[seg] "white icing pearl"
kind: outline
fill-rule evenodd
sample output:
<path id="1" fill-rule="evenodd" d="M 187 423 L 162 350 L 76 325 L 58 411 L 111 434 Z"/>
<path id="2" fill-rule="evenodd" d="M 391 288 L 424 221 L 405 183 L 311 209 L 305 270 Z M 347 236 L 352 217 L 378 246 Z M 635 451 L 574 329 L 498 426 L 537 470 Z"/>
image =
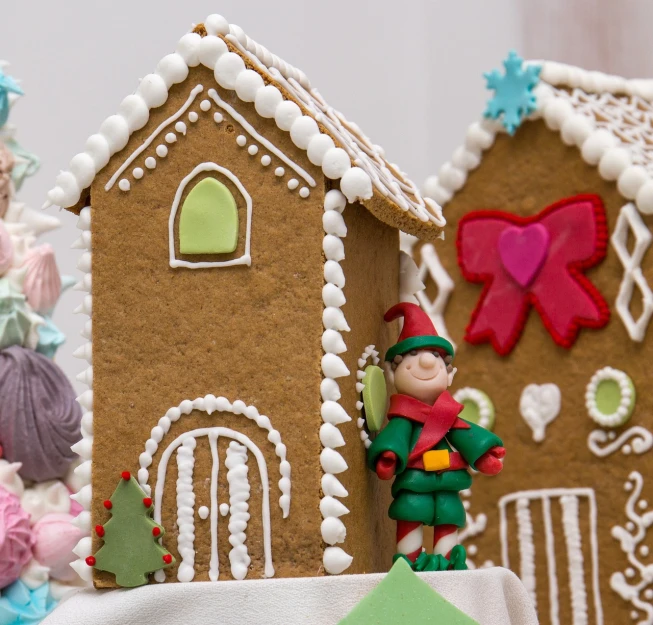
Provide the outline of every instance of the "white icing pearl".
<path id="1" fill-rule="evenodd" d="M 323 311 L 322 319 L 325 329 L 334 329 L 340 331 L 350 331 L 350 328 L 345 318 L 343 313 L 339 308 L 333 307 L 326 307 Z"/>
<path id="2" fill-rule="evenodd" d="M 337 261 L 327 260 L 324 265 L 324 269 L 323 273 L 325 281 L 334 284 L 342 289 L 345 285 L 345 277 L 341 266 Z"/>
<path id="3" fill-rule="evenodd" d="M 321 165 L 328 150 L 335 147 L 333 139 L 328 135 L 319 133 L 312 136 L 309 141 L 307 149 L 307 155 L 311 163 L 317 166 Z"/>
<path id="4" fill-rule="evenodd" d="M 290 130 L 295 120 L 302 116 L 301 110 L 295 102 L 289 100 L 285 100 L 278 105 L 275 111 L 275 121 L 278 127 L 283 130 L 288 131 Z"/>
<path id="5" fill-rule="evenodd" d="M 176 132 L 181 133 L 179 134 L 185 135 L 187 130 L 186 124 L 182 121 L 178 121 L 177 123 L 176 121 L 175 128 Z"/>
<path id="6" fill-rule="evenodd" d="M 347 201 L 343 193 L 336 189 L 332 189 L 326 193 L 325 197 L 324 208 L 325 211 L 329 211 L 333 210 L 342 213 L 346 206 Z"/>
<path id="7" fill-rule="evenodd" d="M 276 110 L 283 99 L 282 95 L 279 89 L 272 85 L 262 86 L 256 93 L 255 100 L 255 108 L 258 114 L 265 118 L 274 118 Z"/>
<path id="8" fill-rule="evenodd" d="M 321 363 L 322 370 L 325 376 L 333 378 L 343 377 L 349 375 L 349 370 L 342 359 L 334 354 L 327 353 L 323 355 Z"/>
<path id="9" fill-rule="evenodd" d="M 180 55 L 189 67 L 194 67 L 200 64 L 200 60 L 199 55 L 201 42 L 202 38 L 199 34 L 190 32 L 184 35 L 179 41 L 176 48 L 176 52 Z"/>
<path id="10" fill-rule="evenodd" d="M 574 145 L 581 147 L 586 140 L 591 134 L 594 128 L 589 119 L 583 115 L 572 115 L 563 122 L 561 129 L 561 138 L 566 145 Z"/>
<path id="11" fill-rule="evenodd" d="M 350 512 L 348 508 L 343 503 L 331 496 L 327 495 L 321 499 L 319 507 L 323 518 L 344 516 Z"/>
<path id="12" fill-rule="evenodd" d="M 275 176 L 280 177 L 284 175 L 285 171 L 283 167 L 277 167 L 275 170 Z"/>
<path id="13" fill-rule="evenodd" d="M 130 184 L 129 180 L 123 178 L 119 181 L 118 186 L 120 190 L 125 192 L 130 190 Z"/>
<path id="14" fill-rule="evenodd" d="M 173 53 L 165 56 L 158 64 L 156 68 L 156 73 L 162 77 L 168 89 L 174 84 L 177 84 L 184 81 L 188 77 L 189 70 L 188 66 L 182 57 L 177 53 Z"/>
<path id="15" fill-rule="evenodd" d="M 141 96 L 149 108 L 155 108 L 164 104 L 168 96 L 168 88 L 163 78 L 157 74 L 147 74 L 141 81 L 136 91 L 137 95 Z"/>
<path id="16" fill-rule="evenodd" d="M 545 121 L 548 127 L 553 130 L 559 130 L 566 119 L 574 113 L 571 104 L 566 100 L 557 98 L 550 101 L 544 109 L 544 115 Z"/>
<path id="17" fill-rule="evenodd" d="M 221 112 L 215 112 L 213 117 L 215 122 L 216 123 L 220 123 L 222 122 L 224 118 Z"/>
<path id="18" fill-rule="evenodd" d="M 259 149 L 258 146 L 254 145 L 250 145 L 248 148 L 248 153 L 253 156 L 257 154 Z"/>
<path id="19" fill-rule="evenodd" d="M 217 83 L 224 88 L 229 89 L 234 89 L 238 75 L 245 70 L 245 65 L 243 59 L 237 54 L 232 52 L 228 52 L 219 58 L 215 66 L 214 74 Z"/>
<path id="20" fill-rule="evenodd" d="M 56 186 L 60 187 L 68 201 L 73 198 L 73 204 L 78 200 L 81 194 L 81 190 L 79 187 L 77 180 L 73 174 L 69 172 L 61 172 L 55 180 Z"/>
<path id="21" fill-rule="evenodd" d="M 344 524 L 339 518 L 329 517 L 322 521 L 321 528 L 321 534 L 324 542 L 330 545 L 333 545 L 337 543 L 344 543 L 346 536 L 346 529 Z"/>
<path id="22" fill-rule="evenodd" d="M 332 401 L 336 402 L 341 399 L 341 394 L 339 388 L 338 383 L 334 380 L 330 378 L 324 378 L 321 383 L 320 388 L 321 397 L 324 402 L 328 401 Z"/>
<path id="23" fill-rule="evenodd" d="M 200 108 L 203 112 L 207 112 L 211 107 L 211 103 L 209 100 L 205 99 L 200 102 Z"/>
<path id="24" fill-rule="evenodd" d="M 653 214 L 653 180 L 649 180 L 642 185 L 637 194 L 636 201 L 637 207 L 642 214 Z"/>
<path id="25" fill-rule="evenodd" d="M 136 167 L 132 172 L 133 177 L 136 179 L 140 179 L 143 177 L 144 173 L 143 169 L 139 167 Z"/>
<path id="26" fill-rule="evenodd" d="M 324 422 L 336 426 L 352 421 L 351 418 L 347 413 L 343 407 L 335 401 L 325 401 L 321 407 L 321 416 Z"/>
<path id="27" fill-rule="evenodd" d="M 130 132 L 127 122 L 121 115 L 112 115 L 103 122 L 99 129 L 100 134 L 106 138 L 112 153 L 116 153 L 126 146 L 129 139 Z"/>
<path id="28" fill-rule="evenodd" d="M 332 235 L 327 234 L 323 240 L 323 250 L 328 261 L 329 260 L 333 260 L 339 262 L 345 258 L 344 246 L 340 238 Z"/>
<path id="29" fill-rule="evenodd" d="M 80 187 L 85 188 L 89 186 L 93 180 L 96 172 L 94 160 L 88 153 L 79 153 L 71 161 L 69 167 L 70 172 L 75 176 Z"/>
<path id="30" fill-rule="evenodd" d="M 326 233 L 340 237 L 345 237 L 347 234 L 347 228 L 344 220 L 341 214 L 337 211 L 332 210 L 323 212 L 323 227 Z"/>
<path id="31" fill-rule="evenodd" d="M 630 155 L 626 149 L 617 147 L 606 150 L 599 163 L 599 172 L 602 177 L 607 180 L 616 180 L 630 163 Z"/>
<path id="32" fill-rule="evenodd" d="M 236 139 L 236 142 L 238 146 L 243 147 L 245 146 L 247 142 L 247 138 L 243 135 L 239 135 Z"/>
<path id="33" fill-rule="evenodd" d="M 308 187 L 302 187 L 299 192 L 300 197 L 305 199 L 306 198 L 310 195 L 310 191 Z"/>
<path id="34" fill-rule="evenodd" d="M 145 159 L 145 166 L 149 169 L 154 169 L 156 166 L 156 159 L 152 157 L 149 157 Z"/>
<path id="35" fill-rule="evenodd" d="M 339 547 L 330 546 L 325 549 L 323 557 L 323 563 L 327 573 L 336 575 L 342 573 L 350 566 L 353 561 L 353 557 L 348 554 L 342 549 Z"/>
<path id="36" fill-rule="evenodd" d="M 223 517 L 228 515 L 229 514 L 230 508 L 229 504 L 225 503 L 221 503 L 223 504 L 220 504 L 219 509 L 220 513 Z"/>
<path id="37" fill-rule="evenodd" d="M 173 143 L 177 141 L 177 137 L 174 133 L 170 132 L 165 135 L 165 141 L 168 143 Z"/>
<path id="38" fill-rule="evenodd" d="M 348 466 L 345 460 L 339 452 L 329 448 L 324 448 L 320 455 L 320 463 L 325 473 L 330 473 L 336 475 L 347 470 Z"/>
<path id="39" fill-rule="evenodd" d="M 351 168 L 351 164 L 349 156 L 343 148 L 331 148 L 326 153 L 322 165 L 322 169 L 325 176 L 330 179 L 337 179 L 342 178 L 345 173 Z"/>
<path id="40" fill-rule="evenodd" d="M 123 99 L 117 112 L 126 119 L 130 131 L 133 132 L 145 126 L 149 119 L 149 110 L 147 104 L 141 96 L 133 94 Z"/>
<path id="41" fill-rule="evenodd" d="M 323 286 L 322 296 L 324 305 L 327 306 L 342 307 L 346 302 L 345 296 L 340 288 L 333 284 L 328 283 Z"/>
<path id="42" fill-rule="evenodd" d="M 156 154 L 160 157 L 162 158 L 166 157 L 168 153 L 168 148 L 164 145 L 162 144 L 157 146 L 156 150 Z"/>
<path id="43" fill-rule="evenodd" d="M 206 506 L 200 506 L 198 510 L 198 515 L 202 520 L 206 520 L 208 517 L 210 512 L 208 507 Z"/>
<path id="44" fill-rule="evenodd" d="M 219 58 L 228 51 L 226 43 L 219 37 L 211 35 L 208 35 L 201 39 L 199 50 L 199 59 L 202 65 L 211 69 L 214 68 Z"/>
<path id="45" fill-rule="evenodd" d="M 322 346 L 324 351 L 328 353 L 340 354 L 346 351 L 346 346 L 339 332 L 329 329 L 324 332 L 322 336 Z"/>
<path id="46" fill-rule="evenodd" d="M 456 168 L 465 172 L 475 169 L 480 163 L 480 153 L 467 150 L 464 146 L 459 146 L 454 152 L 451 163 Z"/>
<path id="47" fill-rule="evenodd" d="M 617 187 L 620 193 L 626 198 L 631 200 L 636 198 L 639 190 L 649 178 L 649 177 L 645 169 L 641 166 L 637 165 L 633 165 L 626 168 L 618 178 Z"/>
<path id="48" fill-rule="evenodd" d="M 212 14 L 204 20 L 204 25 L 206 30 L 209 35 L 225 35 L 229 34 L 229 24 L 227 20 L 220 15 L 216 14 Z"/>
<path id="49" fill-rule="evenodd" d="M 101 134 L 94 134 L 89 137 L 85 145 L 85 150 L 91 157 L 95 165 L 96 171 L 98 171 L 108 163 L 111 155 L 109 145 L 106 139 Z"/>
<path id="50" fill-rule="evenodd" d="M 245 102 L 255 102 L 257 91 L 264 86 L 263 78 L 255 71 L 250 69 L 246 69 L 237 76 L 235 83 L 235 90 L 239 98 Z"/>
<path id="51" fill-rule="evenodd" d="M 373 195 L 373 190 L 371 178 L 361 167 L 353 167 L 346 171 L 340 180 L 340 187 L 349 202 L 353 202 L 359 200 L 365 200 L 370 199 Z"/>
<path id="52" fill-rule="evenodd" d="M 466 132 L 465 145 L 469 151 L 478 152 L 486 150 L 494 143 L 495 134 L 482 127 L 479 122 L 472 123 Z"/>
<path id="53" fill-rule="evenodd" d="M 348 497 L 348 492 L 339 480 L 333 474 L 323 474 L 321 481 L 321 488 L 325 496 L 336 497 Z"/>
<path id="54" fill-rule="evenodd" d="M 441 185 L 450 190 L 456 192 L 464 186 L 466 179 L 466 173 L 452 166 L 451 163 L 445 163 L 441 168 L 438 174 L 438 178 Z"/>
<path id="55" fill-rule="evenodd" d="M 261 164 L 264 166 L 269 166 L 271 162 L 271 157 L 268 155 L 263 155 L 261 158 Z"/>
<path id="56" fill-rule="evenodd" d="M 607 149 L 616 145 L 617 141 L 616 137 L 606 129 L 601 128 L 589 135 L 589 136 L 583 144 L 581 150 L 581 154 L 586 163 L 596 166 Z"/>
<path id="57" fill-rule="evenodd" d="M 196 123 L 199 117 L 198 114 L 194 111 L 192 111 L 188 114 L 188 118 L 191 123 Z"/>
<path id="58" fill-rule="evenodd" d="M 291 139 L 296 146 L 302 149 L 307 149 L 308 146 L 311 139 L 314 135 L 319 134 L 319 129 L 316 121 L 311 117 L 307 116 L 303 116 L 298 118 L 294 121 L 290 130 Z"/>
<path id="59" fill-rule="evenodd" d="M 294 178 L 290 178 L 292 179 L 288 180 L 287 185 L 290 190 L 292 190 L 296 189 L 299 185 L 299 181 Z"/>

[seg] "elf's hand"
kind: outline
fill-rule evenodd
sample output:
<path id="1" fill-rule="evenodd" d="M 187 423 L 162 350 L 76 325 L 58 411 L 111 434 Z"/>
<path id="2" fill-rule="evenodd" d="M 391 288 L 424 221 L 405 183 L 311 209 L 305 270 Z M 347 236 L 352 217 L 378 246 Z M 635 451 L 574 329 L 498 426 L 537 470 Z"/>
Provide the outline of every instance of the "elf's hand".
<path id="1" fill-rule="evenodd" d="M 503 466 L 502 461 L 506 453 L 505 447 L 495 446 L 491 448 L 476 461 L 475 465 L 479 472 L 488 475 L 496 475 L 502 470 Z"/>
<path id="2" fill-rule="evenodd" d="M 389 480 L 394 476 L 397 462 L 397 457 L 395 453 L 391 451 L 385 451 L 380 456 L 376 463 L 376 473 L 379 478 L 383 480 Z"/>

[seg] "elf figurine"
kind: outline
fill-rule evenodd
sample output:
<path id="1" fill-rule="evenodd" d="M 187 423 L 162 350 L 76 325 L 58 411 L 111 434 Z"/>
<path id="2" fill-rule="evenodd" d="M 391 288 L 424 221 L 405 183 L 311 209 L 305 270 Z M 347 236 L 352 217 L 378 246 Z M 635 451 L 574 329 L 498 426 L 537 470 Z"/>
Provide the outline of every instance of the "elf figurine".
<path id="1" fill-rule="evenodd" d="M 391 363 L 397 393 L 391 396 L 387 415 L 389 421 L 373 442 L 368 451 L 369 466 L 383 480 L 395 478 L 392 488 L 393 501 L 389 509 L 389 517 L 397 521 L 397 553 L 392 561 L 404 557 L 416 571 L 435 571 L 451 569 L 467 569 L 465 548 L 458 544 L 458 529 L 465 525 L 466 516 L 459 492 L 470 487 L 472 482 L 469 468 L 488 475 L 497 475 L 501 470 L 505 450 L 501 441 L 494 433 L 458 417 L 464 406 L 455 401 L 447 390 L 452 383 L 456 370 L 452 365 L 454 350 L 450 342 L 438 335 L 429 317 L 414 303 L 398 303 L 383 316 L 387 323 L 403 316 L 404 324 L 398 342 L 388 350 L 385 360 Z M 422 550 L 423 525 L 434 526 L 434 545 L 432 555 Z"/>

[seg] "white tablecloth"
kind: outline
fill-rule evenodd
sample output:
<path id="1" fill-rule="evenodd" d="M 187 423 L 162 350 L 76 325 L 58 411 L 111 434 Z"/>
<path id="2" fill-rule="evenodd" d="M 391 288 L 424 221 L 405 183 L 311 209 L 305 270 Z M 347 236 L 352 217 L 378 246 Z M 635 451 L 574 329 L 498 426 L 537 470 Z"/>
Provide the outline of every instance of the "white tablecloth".
<path id="1" fill-rule="evenodd" d="M 41 625 L 335 625 L 383 578 L 384 574 L 371 574 L 312 578 L 239 581 L 154 584 L 135 589 L 100 591 L 91 589 L 80 591 L 61 603 Z M 424 573 L 419 575 L 444 597 L 482 625 L 537 625 L 537 617 L 525 589 L 517 577 L 508 570 L 499 567 L 479 570 Z"/>

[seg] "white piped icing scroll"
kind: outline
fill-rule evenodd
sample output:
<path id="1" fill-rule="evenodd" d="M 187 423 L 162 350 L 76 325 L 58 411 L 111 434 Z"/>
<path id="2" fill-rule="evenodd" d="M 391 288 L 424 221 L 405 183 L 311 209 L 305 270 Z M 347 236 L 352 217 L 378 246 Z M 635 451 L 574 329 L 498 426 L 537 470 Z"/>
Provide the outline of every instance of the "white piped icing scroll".
<path id="1" fill-rule="evenodd" d="M 440 207 L 431 199 L 422 197 L 416 186 L 401 172 L 385 160 L 383 150 L 371 142 L 356 125 L 346 120 L 343 115 L 328 105 L 302 72 L 283 61 L 252 40 L 237 25 L 230 25 L 220 15 L 211 15 L 203 22 L 208 36 L 189 33 L 182 37 L 175 52 L 164 57 L 159 63 L 154 73 L 143 78 L 135 94 L 124 99 L 117 114 L 110 117 L 101 125 L 100 131 L 88 140 L 85 151 L 74 157 L 67 171 L 62 172 L 56 179 L 56 185 L 48 194 L 48 203 L 70 208 L 78 202 L 84 189 L 88 188 L 99 171 L 106 166 L 111 156 L 124 148 L 133 132 L 145 126 L 149 119 L 150 110 L 163 105 L 172 86 L 185 80 L 191 67 L 201 64 L 213 70 L 217 84 L 224 89 L 233 90 L 242 101 L 253 103 L 258 116 L 274 120 L 278 127 L 289 133 L 294 144 L 307 152 L 310 161 L 321 168 L 325 178 L 340 180 L 340 188 L 350 202 L 370 199 L 376 190 L 414 218 L 441 227 L 445 224 Z M 273 84 L 266 85 L 261 75 L 280 86 L 297 101 L 285 100 L 281 90 Z M 210 106 L 209 100 L 202 100 L 199 108 L 205 112 Z M 255 66 L 257 72 L 247 68 L 243 57 Z M 229 50 L 226 41 L 239 50 L 239 54 Z M 189 116 L 191 124 L 198 118 L 193 110 Z M 302 187 L 301 196 L 305 197 L 308 187 Z M 169 126 L 177 120 L 171 118 L 165 122 Z M 114 175 L 108 188 L 115 183 Z"/>
<path id="2" fill-rule="evenodd" d="M 76 312 L 88 315 L 89 319 L 82 335 L 89 341 L 75 351 L 75 356 L 84 359 L 90 366 L 77 376 L 78 380 L 91 387 L 77 398 L 84 412 L 81 423 L 82 439 L 71 448 L 83 461 L 75 470 L 76 480 L 80 486 L 78 492 L 70 497 L 85 509 L 72 522 L 83 531 L 90 533 L 91 527 L 90 511 L 92 498 L 91 479 L 91 465 L 93 442 L 93 429 L 92 348 L 90 329 L 92 310 L 92 299 L 89 293 Z M 82 232 L 72 247 L 85 250 L 76 267 L 85 274 L 75 288 L 82 291 L 90 291 L 91 281 L 91 207 L 86 207 L 81 210 L 76 227 Z M 93 569 L 86 564 L 85 559 L 92 554 L 90 541 L 83 539 L 77 546 L 75 552 L 79 559 L 70 564 L 84 581 L 91 581 Z"/>
<path id="3" fill-rule="evenodd" d="M 342 214 L 347 204 L 345 196 L 339 190 L 330 190 L 325 197 L 323 224 L 325 235 L 323 246 L 325 256 L 323 297 L 324 309 L 323 319 L 324 329 L 322 344 L 325 353 L 322 359 L 323 379 L 321 385 L 322 404 L 321 409 L 323 424 L 320 430 L 320 439 L 323 446 L 320 459 L 323 471 L 322 488 L 324 495 L 320 508 L 323 516 L 321 528 L 322 538 L 327 545 L 323 558 L 325 569 L 329 574 L 340 574 L 349 567 L 353 558 L 336 544 L 345 542 L 346 528 L 340 517 L 344 506 L 336 508 L 333 504 L 334 497 L 346 497 L 347 493 L 335 476 L 347 470 L 347 463 L 337 449 L 346 443 L 336 427 L 352 419 L 338 402 L 341 396 L 336 378 L 348 376 L 350 372 L 339 354 L 347 350 L 341 332 L 350 331 L 341 309 L 346 300 L 344 294 L 345 278 L 340 263 L 344 258 L 344 248 L 341 238 L 346 236 L 347 230 Z"/>

